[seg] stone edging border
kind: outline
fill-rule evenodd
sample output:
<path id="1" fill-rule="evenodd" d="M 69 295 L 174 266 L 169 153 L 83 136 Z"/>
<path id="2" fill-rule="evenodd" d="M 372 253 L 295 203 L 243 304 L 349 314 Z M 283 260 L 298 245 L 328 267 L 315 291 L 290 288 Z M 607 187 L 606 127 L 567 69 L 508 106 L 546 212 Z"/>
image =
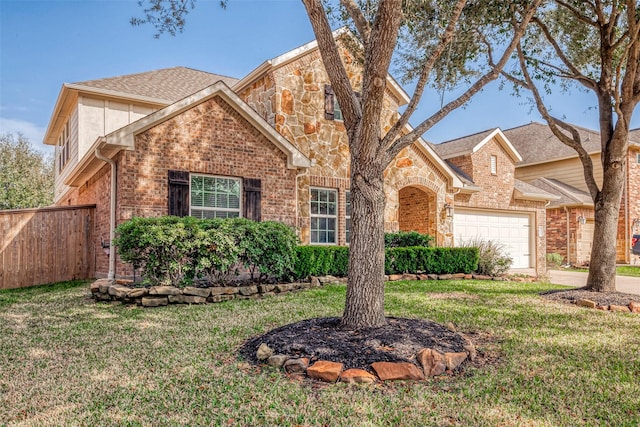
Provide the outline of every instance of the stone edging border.
<path id="1" fill-rule="evenodd" d="M 446 373 L 450 374 L 468 359 L 473 361 L 477 353 L 475 347 L 467 337 L 459 333 L 465 341 L 464 352 L 452 352 L 442 353 L 434 349 L 426 348 L 417 352 L 416 358 L 422 369 L 412 362 L 375 362 L 370 365 L 375 375 L 363 369 L 355 368 L 344 370 L 344 364 L 326 360 L 318 360 L 311 364 L 309 359 L 279 354 L 274 354 L 273 350 L 263 343 L 257 349 L 256 358 L 263 363 L 278 369 L 283 369 L 290 377 L 302 379 L 306 377 L 318 381 L 333 383 L 338 382 L 361 384 L 372 384 L 379 381 L 393 381 L 402 380 L 423 381 L 430 377 L 438 376 Z"/>
<path id="2" fill-rule="evenodd" d="M 619 305 L 600 305 L 594 301 L 586 299 L 579 299 L 574 302 L 577 306 L 605 311 L 640 314 L 640 302 L 636 301 L 631 301 L 627 306 Z"/>
<path id="3" fill-rule="evenodd" d="M 133 287 L 125 281 L 98 279 L 89 286 L 93 297 L 97 301 L 119 301 L 125 304 L 136 304 L 145 307 L 152 307 L 165 306 L 171 304 L 198 304 L 215 303 L 237 299 L 257 299 L 283 293 L 319 287 L 329 284 L 346 284 L 346 278 L 339 278 L 331 276 L 316 277 L 312 276 L 308 282 L 301 282 L 278 284 L 269 284 L 238 286 L 188 287 L 180 288 L 172 286 Z M 526 281 L 520 277 L 513 279 L 460 273 L 439 275 L 431 274 L 406 274 L 385 276 L 385 281 L 416 280 L 460 280 L 467 279 L 504 281 L 509 280 Z M 530 281 L 536 278 L 526 278 Z"/>

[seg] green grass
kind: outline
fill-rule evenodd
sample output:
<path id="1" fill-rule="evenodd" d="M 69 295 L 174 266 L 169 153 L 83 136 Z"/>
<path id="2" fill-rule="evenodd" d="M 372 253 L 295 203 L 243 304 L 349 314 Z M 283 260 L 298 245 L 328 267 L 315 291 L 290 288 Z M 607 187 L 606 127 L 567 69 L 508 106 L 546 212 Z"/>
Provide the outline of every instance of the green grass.
<path id="1" fill-rule="evenodd" d="M 636 277 L 640 277 L 640 266 L 620 266 L 618 267 L 617 268 L 617 274 L 619 275 Z"/>
<path id="2" fill-rule="evenodd" d="M 627 265 L 629 266 L 620 266 L 616 267 L 616 274 L 623 276 L 640 277 L 640 266 L 633 266 Z M 570 268 L 565 270 L 571 271 L 584 272 L 590 271 L 586 268 Z"/>
<path id="3" fill-rule="evenodd" d="M 17 425 L 202 425 L 365 426 L 392 425 L 415 426 L 443 425 L 476 426 L 638 426 L 640 419 L 640 316 L 582 309 L 541 299 L 538 294 L 552 285 L 483 281 L 431 281 L 427 282 L 394 282 L 387 285 L 386 304 L 388 315 L 430 319 L 443 323 L 452 322 L 475 339 L 492 362 L 484 366 L 466 366 L 460 375 L 429 380 L 423 383 L 393 383 L 362 387 L 339 384 L 329 386 L 290 380 L 272 368 L 253 366 L 237 358 L 237 349 L 247 338 L 285 324 L 311 317 L 341 315 L 345 287 L 334 286 L 255 301 L 234 301 L 203 306 L 174 306 L 152 309 L 97 303 L 89 299 L 86 282 L 0 292 L 0 424 Z"/>

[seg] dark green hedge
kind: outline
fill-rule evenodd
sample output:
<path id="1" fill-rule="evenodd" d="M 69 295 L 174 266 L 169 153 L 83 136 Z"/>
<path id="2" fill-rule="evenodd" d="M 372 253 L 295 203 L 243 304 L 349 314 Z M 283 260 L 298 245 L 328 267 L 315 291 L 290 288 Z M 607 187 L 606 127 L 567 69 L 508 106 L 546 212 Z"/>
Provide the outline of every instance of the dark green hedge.
<path id="1" fill-rule="evenodd" d="M 434 274 L 470 273 L 478 269 L 478 248 L 448 248 L 408 247 L 386 248 L 385 269 L 385 274 L 416 273 L 420 272 Z M 295 274 L 298 279 L 310 276 L 321 276 L 325 275 L 346 276 L 348 264 L 348 247 L 330 246 L 301 246 L 296 249 L 297 255 Z"/>
<path id="2" fill-rule="evenodd" d="M 397 231 L 399 232 L 385 233 L 384 237 L 385 241 L 385 248 L 408 247 L 414 247 L 418 246 L 425 247 L 432 247 L 434 242 L 433 236 L 426 234 L 422 234 L 415 231 L 403 232 L 405 231 Z"/>

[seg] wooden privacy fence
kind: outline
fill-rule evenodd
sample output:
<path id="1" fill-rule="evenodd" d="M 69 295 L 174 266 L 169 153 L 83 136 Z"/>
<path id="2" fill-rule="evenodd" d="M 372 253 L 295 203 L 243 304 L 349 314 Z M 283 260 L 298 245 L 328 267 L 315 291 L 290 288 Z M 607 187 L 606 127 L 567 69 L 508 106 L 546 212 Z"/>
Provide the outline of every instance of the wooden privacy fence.
<path id="1" fill-rule="evenodd" d="M 0 211 L 0 289 L 19 288 L 61 281 L 94 278 L 95 262 L 93 227 L 95 205 L 83 205 L 81 206 L 72 206 Z"/>

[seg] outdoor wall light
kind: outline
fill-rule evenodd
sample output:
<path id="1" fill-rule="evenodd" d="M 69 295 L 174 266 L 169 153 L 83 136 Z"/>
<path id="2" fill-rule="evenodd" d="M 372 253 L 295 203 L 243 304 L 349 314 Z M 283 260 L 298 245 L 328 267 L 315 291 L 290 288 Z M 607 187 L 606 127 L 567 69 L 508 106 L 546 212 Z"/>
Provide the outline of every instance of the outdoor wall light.
<path id="1" fill-rule="evenodd" d="M 101 246 L 105 254 L 108 256 L 110 255 L 110 249 L 111 247 L 110 242 L 106 241 L 101 237 Z"/>
<path id="2" fill-rule="evenodd" d="M 452 204 L 446 203 L 444 206 L 444 210 L 443 210 L 446 216 L 446 218 L 453 218 L 454 214 L 454 207 Z"/>
<path id="3" fill-rule="evenodd" d="M 579 224 L 583 225 L 586 224 L 586 218 L 584 216 L 580 215 L 577 219 L 579 223 Z"/>

